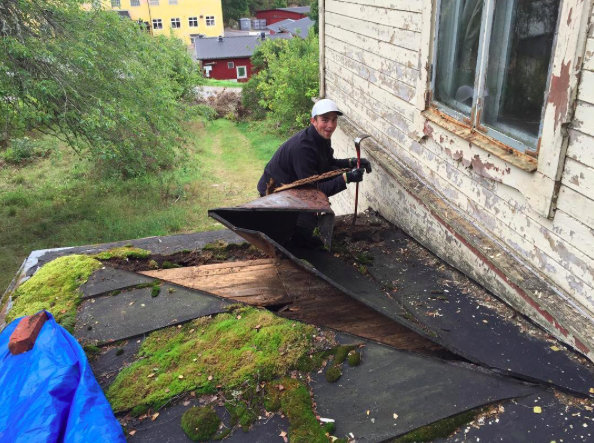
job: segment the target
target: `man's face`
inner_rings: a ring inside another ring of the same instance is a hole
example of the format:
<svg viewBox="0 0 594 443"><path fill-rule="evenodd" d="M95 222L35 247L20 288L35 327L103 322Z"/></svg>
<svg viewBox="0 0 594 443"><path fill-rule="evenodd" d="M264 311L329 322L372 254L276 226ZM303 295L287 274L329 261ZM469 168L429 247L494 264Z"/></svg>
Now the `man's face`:
<svg viewBox="0 0 594 443"><path fill-rule="evenodd" d="M328 112L328 113L316 116L311 118L311 123L322 137L326 139L330 139L337 126L337 122L338 114L335 112Z"/></svg>

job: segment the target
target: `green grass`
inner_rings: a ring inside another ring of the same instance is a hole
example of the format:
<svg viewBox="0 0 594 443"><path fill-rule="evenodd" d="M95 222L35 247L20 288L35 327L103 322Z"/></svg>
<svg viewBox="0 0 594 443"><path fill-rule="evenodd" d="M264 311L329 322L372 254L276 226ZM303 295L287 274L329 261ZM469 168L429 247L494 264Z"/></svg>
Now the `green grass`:
<svg viewBox="0 0 594 443"><path fill-rule="evenodd" d="M237 82L229 80L206 79L205 79L204 80L204 85L207 86L233 87L242 87L246 84L245 83Z"/></svg>
<svg viewBox="0 0 594 443"><path fill-rule="evenodd" d="M95 173L93 165L80 158L70 149L52 139L42 139L46 143L57 146L46 157L33 159L21 165L2 164L0 168L0 294L6 288L24 260L32 250L126 240L150 236L218 229L222 226L207 217L207 209L234 205L257 198L256 184L267 160L283 140L275 136L265 134L258 125L219 120L207 122L196 120L186 126L192 142L187 145L188 161L178 168L158 176L152 176L126 181L102 178Z"/></svg>

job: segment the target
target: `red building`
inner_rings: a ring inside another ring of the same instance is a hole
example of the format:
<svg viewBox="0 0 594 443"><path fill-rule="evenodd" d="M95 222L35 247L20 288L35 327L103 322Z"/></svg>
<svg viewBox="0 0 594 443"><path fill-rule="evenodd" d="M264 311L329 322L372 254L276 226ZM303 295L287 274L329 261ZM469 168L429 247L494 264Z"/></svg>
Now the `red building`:
<svg viewBox="0 0 594 443"><path fill-rule="evenodd" d="M251 58L256 48L266 37L263 32L258 36L251 35L209 38L194 38L194 43L196 58L200 63L204 77L222 80L235 80L239 82L247 82L253 73L253 68L251 62ZM284 36L279 35L278 38L284 38Z"/></svg>
<svg viewBox="0 0 594 443"><path fill-rule="evenodd" d="M310 11L310 6L300 6L298 7L281 8L256 11L255 14L256 18L261 19L265 19L267 26L278 22L284 20L289 19L298 20L307 17Z"/></svg>

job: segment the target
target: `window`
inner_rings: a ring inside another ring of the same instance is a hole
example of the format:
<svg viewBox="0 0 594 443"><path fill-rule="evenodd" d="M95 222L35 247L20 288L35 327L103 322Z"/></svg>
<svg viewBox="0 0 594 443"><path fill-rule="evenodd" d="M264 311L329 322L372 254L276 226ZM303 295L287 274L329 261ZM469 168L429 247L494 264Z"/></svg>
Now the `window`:
<svg viewBox="0 0 594 443"><path fill-rule="evenodd" d="M169 0L169 5L176 5L178 4L178 0Z"/></svg>
<svg viewBox="0 0 594 443"><path fill-rule="evenodd" d="M206 26L214 26L215 24L215 17L213 16L206 16Z"/></svg>
<svg viewBox="0 0 594 443"><path fill-rule="evenodd" d="M189 27L198 27L198 17L189 17L188 22L189 20Z"/></svg>
<svg viewBox="0 0 594 443"><path fill-rule="evenodd" d="M153 29L163 29L162 19L153 19L152 21Z"/></svg>
<svg viewBox="0 0 594 443"><path fill-rule="evenodd" d="M112 8L115 7L119 8L121 7L120 0L111 0L111 4Z"/></svg>
<svg viewBox="0 0 594 443"><path fill-rule="evenodd" d="M545 99L560 0L441 0L437 16L438 28L434 54L433 102L440 110L471 126L477 131L493 138L519 151L536 151Z"/></svg>
<svg viewBox="0 0 594 443"><path fill-rule="evenodd" d="M150 6L159 6L159 0L148 0Z"/></svg>
<svg viewBox="0 0 594 443"><path fill-rule="evenodd" d="M234 66L234 62L229 62L227 63L228 69L232 69L236 66Z"/></svg>
<svg viewBox="0 0 594 443"><path fill-rule="evenodd" d="M181 27L181 23L179 18L171 18L171 27L174 28L179 28Z"/></svg>
<svg viewBox="0 0 594 443"><path fill-rule="evenodd" d="M130 6L132 7L136 7L140 6L140 0L131 0L130 2Z"/></svg>
<svg viewBox="0 0 594 443"><path fill-rule="evenodd" d="M240 79L247 78L247 71L246 66L237 66L237 78Z"/></svg>

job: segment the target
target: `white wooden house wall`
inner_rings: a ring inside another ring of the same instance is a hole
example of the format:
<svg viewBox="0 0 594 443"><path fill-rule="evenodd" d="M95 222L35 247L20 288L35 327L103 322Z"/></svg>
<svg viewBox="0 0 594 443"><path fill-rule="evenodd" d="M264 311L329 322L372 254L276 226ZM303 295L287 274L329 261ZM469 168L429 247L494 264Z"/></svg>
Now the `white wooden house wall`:
<svg viewBox="0 0 594 443"><path fill-rule="evenodd" d="M471 135L461 133L456 127L427 116L425 94L430 86L428 68L431 64L436 3L432 0L320 0L321 95L335 100L345 113L333 138L333 144L338 156L354 156L353 136L362 132L374 137L363 142L363 151L371 160L376 170L361 185L360 207L371 207L398 225L434 252L484 285L494 293L541 324L551 332L592 359L594 355L594 18L591 0L562 0L559 25L552 71L554 93L549 93L549 105L545 114L539 158L533 162L533 168L519 167L517 159L490 151ZM351 189L331 199L337 213L352 212L353 197Z"/></svg>

